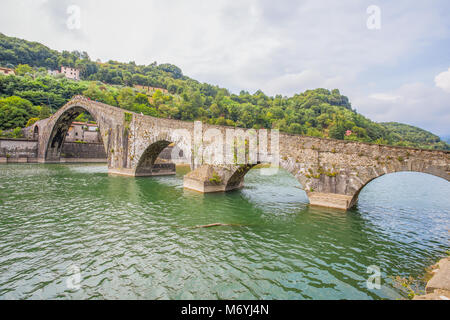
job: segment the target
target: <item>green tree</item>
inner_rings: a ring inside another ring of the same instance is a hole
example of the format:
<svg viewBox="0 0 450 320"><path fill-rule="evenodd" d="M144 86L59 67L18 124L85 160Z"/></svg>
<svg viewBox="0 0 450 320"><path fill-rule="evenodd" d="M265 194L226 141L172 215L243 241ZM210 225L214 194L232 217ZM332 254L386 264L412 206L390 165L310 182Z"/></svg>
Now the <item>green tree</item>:
<svg viewBox="0 0 450 320"><path fill-rule="evenodd" d="M132 89L130 88L121 88L119 92L117 99L118 102L120 107L125 109L130 110L133 108L133 104L135 103L135 96Z"/></svg>
<svg viewBox="0 0 450 320"><path fill-rule="evenodd" d="M330 138L339 139L344 139L345 129L340 122L335 122L330 126L329 131L329 136Z"/></svg>
<svg viewBox="0 0 450 320"><path fill-rule="evenodd" d="M39 119L45 119L50 117L51 113L50 108L46 105L42 105L40 108L39 115Z"/></svg>
<svg viewBox="0 0 450 320"><path fill-rule="evenodd" d="M161 91L162 90L157 90L152 94L153 103L157 108L162 104L164 103L164 97Z"/></svg>
<svg viewBox="0 0 450 320"><path fill-rule="evenodd" d="M22 128L20 127L16 127L12 132L13 139L14 138L21 138L23 137Z"/></svg>
<svg viewBox="0 0 450 320"><path fill-rule="evenodd" d="M143 104L144 105L149 106L149 103L148 98L145 94L139 93L137 93L135 99L135 103L139 104Z"/></svg>
<svg viewBox="0 0 450 320"><path fill-rule="evenodd" d="M303 133L303 129L301 125L297 123L294 123L290 124L288 131L291 133L298 134L299 134Z"/></svg>
<svg viewBox="0 0 450 320"><path fill-rule="evenodd" d="M29 74L33 74L33 68L31 67L27 64L20 64L16 67L15 71L16 75L22 76L25 75Z"/></svg>
<svg viewBox="0 0 450 320"><path fill-rule="evenodd" d="M37 116L37 108L33 107L32 103L29 101L16 96L10 96L12 97L0 98L0 129L6 130L11 129L18 127L24 127L31 116Z"/></svg>

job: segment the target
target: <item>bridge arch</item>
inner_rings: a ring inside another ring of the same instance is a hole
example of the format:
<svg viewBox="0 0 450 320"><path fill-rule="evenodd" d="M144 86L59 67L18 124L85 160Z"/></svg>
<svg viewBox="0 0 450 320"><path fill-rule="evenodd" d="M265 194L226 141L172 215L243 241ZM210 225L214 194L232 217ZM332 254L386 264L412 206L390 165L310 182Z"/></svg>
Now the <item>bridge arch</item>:
<svg viewBox="0 0 450 320"><path fill-rule="evenodd" d="M150 176L167 174L171 174L175 172L175 165L172 163L155 163L159 155L165 148L171 144L171 142L166 140L159 140L149 145L145 150L139 160L137 164L135 172L135 176Z"/></svg>
<svg viewBox="0 0 450 320"><path fill-rule="evenodd" d="M69 128L71 124L81 113L86 112L90 114L95 120L99 128L101 139L103 143L108 160L108 167L126 166L126 158L122 155L127 152L126 148L128 140L126 131L124 128L124 115L125 111L118 108L91 101L91 100L81 96L76 96L49 118L45 120L45 124L41 125L39 129L38 156L38 161L43 163L47 162L59 162L60 160L62 146L65 140Z"/></svg>
<svg viewBox="0 0 450 320"><path fill-rule="evenodd" d="M38 139L39 135L39 126L37 125L35 125L33 129L33 139L36 140Z"/></svg>
<svg viewBox="0 0 450 320"><path fill-rule="evenodd" d="M371 182L383 176L396 173L403 172L411 172L422 173L434 176L445 180L450 182L450 176L446 168L430 165L432 166L420 166L414 167L410 165L405 167L403 166L395 167L388 170L384 167L379 167L373 170L373 175L369 176L364 180L360 180L359 184L356 184L357 188L350 188L349 194L352 198L351 199L351 203L349 207L350 208L356 205L358 200L359 195L364 188Z"/></svg>
<svg viewBox="0 0 450 320"><path fill-rule="evenodd" d="M245 175L253 168L258 164L248 164L246 165L238 166L235 170L234 172L226 182L225 190L230 190L243 187L244 179Z"/></svg>
<svg viewBox="0 0 450 320"><path fill-rule="evenodd" d="M167 148L169 145L176 146L183 151L183 156L187 156L191 154L185 150L191 150L190 135L188 131L179 130L178 132L163 131L158 134L152 135L143 151L137 152L132 156L135 164L135 176L151 176L160 175L175 174L176 169L176 165L172 162L168 160L160 159L159 156L163 150ZM190 157L185 160L190 162Z"/></svg>
<svg viewBox="0 0 450 320"><path fill-rule="evenodd" d="M265 164L270 165L270 163L257 161L259 162L240 165L214 165L204 164L184 176L184 187L190 189L202 192L219 192L235 190L244 187L244 179L248 172L255 167L261 164ZM297 167L281 162L280 161L279 167L290 173L300 184L304 188L306 184L306 180L302 171ZM268 167L263 169L271 170ZM276 175L276 171L272 172ZM272 168L276 170L277 168Z"/></svg>
<svg viewBox="0 0 450 320"><path fill-rule="evenodd" d="M233 166L234 171L231 175L227 180L226 185L226 190L230 190L243 187L244 185L244 180L247 173L256 166L262 164L266 163L258 162L254 164L249 164L238 166ZM304 174L296 166L292 166L282 161L278 164L280 168L288 172L304 187L306 183L306 179Z"/></svg>
<svg viewBox="0 0 450 320"><path fill-rule="evenodd" d="M52 127L45 150L44 156L47 161L59 161L61 153L62 145L63 145L70 126L75 119L82 113L87 112L97 121L97 115L93 112L89 110L90 108L85 106L81 106L75 105L65 109L55 120ZM101 125L97 123L98 124L101 135L103 141L104 134L103 129Z"/></svg>

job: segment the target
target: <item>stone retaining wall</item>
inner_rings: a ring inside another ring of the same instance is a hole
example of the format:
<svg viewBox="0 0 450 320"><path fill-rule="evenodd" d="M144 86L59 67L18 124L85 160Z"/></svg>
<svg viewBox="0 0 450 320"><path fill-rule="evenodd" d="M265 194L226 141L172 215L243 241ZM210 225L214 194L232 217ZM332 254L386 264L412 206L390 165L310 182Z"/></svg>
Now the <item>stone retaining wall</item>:
<svg viewBox="0 0 450 320"><path fill-rule="evenodd" d="M18 139L8 139L0 138L0 163L38 163L38 140ZM107 162L103 143L83 143L67 142L63 144L62 151L62 156L59 162Z"/></svg>
<svg viewBox="0 0 450 320"><path fill-rule="evenodd" d="M100 159L104 159L105 163L107 157L105 151L103 143L83 143L69 142L65 142L62 147L61 156L63 158L77 158Z"/></svg>
<svg viewBox="0 0 450 320"><path fill-rule="evenodd" d="M36 140L18 139L6 139L0 138L0 158L7 158L13 160L13 159L26 158L36 158L38 150L38 144Z"/></svg>

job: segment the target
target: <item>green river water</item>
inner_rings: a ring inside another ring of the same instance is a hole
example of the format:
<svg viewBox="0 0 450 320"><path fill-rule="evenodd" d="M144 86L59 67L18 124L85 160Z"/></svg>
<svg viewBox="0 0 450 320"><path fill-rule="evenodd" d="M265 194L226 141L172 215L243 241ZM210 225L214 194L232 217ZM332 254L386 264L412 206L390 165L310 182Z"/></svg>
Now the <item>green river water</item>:
<svg viewBox="0 0 450 320"><path fill-rule="evenodd" d="M245 178L246 188L235 192L205 195L183 189L183 169L175 176L144 178L108 176L106 166L89 164L39 165L0 165L0 299L337 299L397 299L405 297L405 293L394 286L391 277L397 275L419 277L426 267L449 253L450 184L441 178L419 173L400 173L383 176L369 183L362 191L356 208L348 212L309 207L306 195L294 177L282 170L275 176L260 175L260 169L252 169ZM366 282L370 275L366 269L374 264L381 270L381 288L368 288ZM195 229L190 227L218 222L243 225Z"/></svg>

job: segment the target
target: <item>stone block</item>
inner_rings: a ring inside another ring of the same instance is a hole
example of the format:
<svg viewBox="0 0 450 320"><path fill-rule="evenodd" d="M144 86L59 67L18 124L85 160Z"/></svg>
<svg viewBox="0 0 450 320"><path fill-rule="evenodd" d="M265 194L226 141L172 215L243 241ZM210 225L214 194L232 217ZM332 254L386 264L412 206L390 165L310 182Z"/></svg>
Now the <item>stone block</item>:
<svg viewBox="0 0 450 320"><path fill-rule="evenodd" d="M437 267L434 271L434 275L428 282L426 286L426 293L432 293L437 289L450 291L450 259L446 258L439 261Z"/></svg>
<svg viewBox="0 0 450 320"><path fill-rule="evenodd" d="M311 192L307 192L308 197L310 202L310 205L317 206L327 207L336 209L347 210L353 206L353 197L348 195L328 193Z"/></svg>

